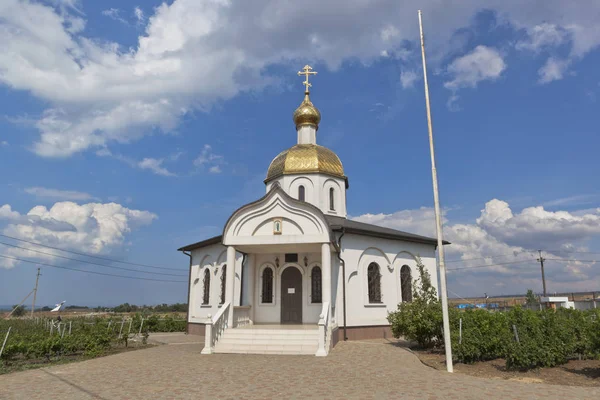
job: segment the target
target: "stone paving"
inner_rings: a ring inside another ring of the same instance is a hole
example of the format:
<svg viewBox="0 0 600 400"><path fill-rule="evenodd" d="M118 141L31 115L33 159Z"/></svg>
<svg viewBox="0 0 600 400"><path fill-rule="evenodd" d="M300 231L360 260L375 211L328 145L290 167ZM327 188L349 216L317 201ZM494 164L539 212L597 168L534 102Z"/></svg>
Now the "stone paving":
<svg viewBox="0 0 600 400"><path fill-rule="evenodd" d="M161 334L150 338L165 345L109 356L87 361L21 372L0 376L0 399L271 399L388 399L545 399L600 399L600 388L570 387L486 379L437 371L425 366L409 351L384 341L340 342L327 357L271 355L247 355L225 354L201 355L203 337L172 334Z"/></svg>

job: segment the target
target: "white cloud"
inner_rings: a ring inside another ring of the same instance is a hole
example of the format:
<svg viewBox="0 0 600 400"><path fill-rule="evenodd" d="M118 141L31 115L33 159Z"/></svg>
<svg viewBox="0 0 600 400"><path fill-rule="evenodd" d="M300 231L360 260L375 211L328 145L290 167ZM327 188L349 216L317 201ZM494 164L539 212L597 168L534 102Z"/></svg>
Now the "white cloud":
<svg viewBox="0 0 600 400"><path fill-rule="evenodd" d="M54 189L50 188L38 187L30 187L25 189L26 193L33 195L39 198L45 198L65 200L83 201L94 200L99 200L88 193L76 191Z"/></svg>
<svg viewBox="0 0 600 400"><path fill-rule="evenodd" d="M545 203L540 204L545 207L566 206L589 204L594 202L600 199L600 195L592 195L586 194L588 195L578 195L565 197L544 202Z"/></svg>
<svg viewBox="0 0 600 400"><path fill-rule="evenodd" d="M170 155L169 158L170 161L175 161L179 160L179 158L185 153L181 151L179 152L177 152Z"/></svg>
<svg viewBox="0 0 600 400"><path fill-rule="evenodd" d="M421 207L420 209L412 210L403 210L390 214L365 214L350 218L357 221L371 224L384 226L399 230L426 236L434 236L436 231L435 222L435 214L433 208ZM445 212L442 221L446 224Z"/></svg>
<svg viewBox="0 0 600 400"><path fill-rule="evenodd" d="M120 10L116 8L111 8L102 11L102 15L106 16L114 20L122 23L128 25L128 23L125 19L120 16Z"/></svg>
<svg viewBox="0 0 600 400"><path fill-rule="evenodd" d="M447 101L446 105L449 110L453 112L461 111L462 110L460 106L458 104L459 96L455 94L452 94Z"/></svg>
<svg viewBox="0 0 600 400"><path fill-rule="evenodd" d="M185 113L209 110L213 104L232 98L242 91L257 90L279 81L267 72L271 65L303 64L307 60L325 63L329 69L337 69L343 60L356 59L367 63L384 55L403 58L407 53L406 42L418 43L416 14L405 10L423 9L430 60L443 59L457 30L471 25L475 14L483 9L480 1L464 0L459 7L409 0L390 0L350 2L340 0L273 3L267 0L246 2L179 0L156 7L148 18L134 8L133 17L137 20L144 17L145 31L131 49L100 38L85 37L83 14L75 1L62 1L53 7L47 3L3 0L0 7L0 82L15 90L27 91L48 104L48 110L38 119L39 138L32 148L38 154L49 157L64 157L92 148L100 148L112 142L127 143L149 134L154 130L171 131ZM489 0L485 8L497 11L498 17L517 30L523 30L532 35L531 45L551 42L547 33L541 35L535 28L545 23L559 31L568 30L572 57L581 57L600 44L600 32L597 28L598 0L581 0L576 7L564 7L564 0L547 0L543 8L534 0ZM494 78L493 71L479 66L474 74L459 74L450 85L459 87L473 85L480 80ZM121 13L107 10L107 15L121 18ZM502 66L496 58L495 72ZM444 6L444 13L434 12Z"/></svg>
<svg viewBox="0 0 600 400"><path fill-rule="evenodd" d="M398 37L400 33L398 29L393 25L388 25L381 30L381 38L384 42L387 41L393 40L394 38Z"/></svg>
<svg viewBox="0 0 600 400"><path fill-rule="evenodd" d="M145 15L142 9L138 6L137 5L134 9L134 15L138 23L141 23L145 21Z"/></svg>
<svg viewBox="0 0 600 400"><path fill-rule="evenodd" d="M126 236L139 227L150 224L157 216L149 211L132 210L115 203L102 204L98 203L91 203L79 205L73 202L57 202L49 209L43 206L35 206L26 214L22 215L15 211L11 211L10 205L0 206L0 218L9 214L9 224L2 231L5 235L71 250L96 254L107 254L113 252L122 246ZM7 248L2 246L2 254L12 257L45 260L51 260L55 257L15 248ZM19 262L9 259L0 259L0 266L8 268L14 267ZM18 244L23 247L30 247L26 244Z"/></svg>
<svg viewBox="0 0 600 400"><path fill-rule="evenodd" d="M444 86L449 89L454 90L462 88L475 88L479 82L487 80L494 80L498 79L506 68L506 64L501 55L496 49L480 45L471 52L454 60L447 68L447 72L453 76L452 80L445 83Z"/></svg>
<svg viewBox="0 0 600 400"><path fill-rule="evenodd" d="M400 79L402 87L406 89L414 86L415 82L419 80L420 78L416 71L412 70L402 70L401 73Z"/></svg>
<svg viewBox="0 0 600 400"><path fill-rule="evenodd" d="M576 243L592 236L600 234L600 211L586 213L582 215L578 215L565 211L548 212L541 206L525 208L519 214L514 214L506 202L494 199L488 202L476 223L495 237L507 243L514 245L518 244L529 248L543 248L560 249L564 244Z"/></svg>
<svg viewBox="0 0 600 400"><path fill-rule="evenodd" d="M9 146L9 143L6 141L1 141L0 144L0 146Z"/></svg>
<svg viewBox="0 0 600 400"><path fill-rule="evenodd" d="M537 25L527 30L527 36L526 40L519 41L515 46L517 50L525 50L537 52L545 48L558 46L566 42L569 36L569 32L565 29L555 24L543 23L544 24Z"/></svg>
<svg viewBox="0 0 600 400"><path fill-rule="evenodd" d="M114 154L107 148L103 148L95 152L98 157L110 157L120 161L128 165L133 168L137 168L147 170L149 170L158 175L165 176L178 176L161 165L165 162L165 158L158 159L147 157L139 161L135 160L132 158L118 154ZM169 161L176 161L182 153L177 153L169 157Z"/></svg>
<svg viewBox="0 0 600 400"><path fill-rule="evenodd" d="M208 167L210 173L218 173L222 172L221 167L225 162L223 156L213 153L211 145L205 144L199 156L193 162L194 166L199 167Z"/></svg>
<svg viewBox="0 0 600 400"><path fill-rule="evenodd" d="M0 206L0 220L14 220L19 218L20 214L16 211L12 211L11 206L7 204Z"/></svg>
<svg viewBox="0 0 600 400"><path fill-rule="evenodd" d="M570 212L563 211L551 212L545 211L542 206L526 208L515 214L506 202L494 199L487 202L479 217L472 223L453 223L447 219L447 212L443 212L444 238L453 244L445 247L448 263L450 288L461 295L479 295L484 291L499 293L499 287L504 287L505 294L524 292L528 288L532 287L537 290L540 285L539 264L536 260L538 248L549 250L543 254L548 260L546 267L546 274L549 290L555 291L584 290L594 290L600 283L600 273L594 263L580 262L563 251L586 251L588 241L600 239L600 208ZM404 210L389 214L367 214L352 218L356 220L428 236L435 237L435 216L432 208L422 208L414 210ZM464 269L450 273L455 268L473 268L468 271ZM483 268L474 268L483 265L487 265L502 264Z"/></svg>
<svg viewBox="0 0 600 400"><path fill-rule="evenodd" d="M161 166L165 159L144 158L142 161L138 162L137 166L142 169L148 169L158 175L165 176L177 176L173 173Z"/></svg>
<svg viewBox="0 0 600 400"><path fill-rule="evenodd" d="M562 60L550 57L542 68L540 68L538 72L539 76L539 83L543 84L558 80L561 80L564 76L569 66L570 62L569 60Z"/></svg>

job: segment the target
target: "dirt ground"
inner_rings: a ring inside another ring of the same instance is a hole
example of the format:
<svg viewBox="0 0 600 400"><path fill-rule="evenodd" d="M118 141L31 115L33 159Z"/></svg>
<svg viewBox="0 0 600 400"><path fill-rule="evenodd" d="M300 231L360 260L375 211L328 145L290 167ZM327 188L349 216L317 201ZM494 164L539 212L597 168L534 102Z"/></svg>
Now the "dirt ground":
<svg viewBox="0 0 600 400"><path fill-rule="evenodd" d="M525 372L509 371L505 370L505 360L501 359L470 364L453 363L454 372L478 377L511 380L532 383L543 383L555 385L582 386L600 386L600 360L571 360L567 364L551 368L544 368ZM412 352L418 356L422 363L433 368L446 371L445 356L444 352L430 352L411 349Z"/></svg>

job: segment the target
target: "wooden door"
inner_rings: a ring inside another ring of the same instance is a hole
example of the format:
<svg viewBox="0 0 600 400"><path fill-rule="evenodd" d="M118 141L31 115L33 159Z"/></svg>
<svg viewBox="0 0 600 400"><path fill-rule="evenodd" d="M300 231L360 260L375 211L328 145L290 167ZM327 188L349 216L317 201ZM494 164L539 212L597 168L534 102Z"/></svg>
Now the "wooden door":
<svg viewBox="0 0 600 400"><path fill-rule="evenodd" d="M288 267L283 271L281 279L281 324L302 324L302 275L298 268L292 267Z"/></svg>

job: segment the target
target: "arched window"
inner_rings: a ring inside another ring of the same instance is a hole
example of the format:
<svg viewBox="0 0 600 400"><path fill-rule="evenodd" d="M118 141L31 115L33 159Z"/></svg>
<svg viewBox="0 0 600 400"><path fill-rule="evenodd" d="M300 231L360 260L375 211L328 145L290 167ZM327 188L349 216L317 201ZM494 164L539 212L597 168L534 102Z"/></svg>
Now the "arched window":
<svg viewBox="0 0 600 400"><path fill-rule="evenodd" d="M322 279L321 268L318 266L314 266L311 271L311 303L322 303Z"/></svg>
<svg viewBox="0 0 600 400"><path fill-rule="evenodd" d="M401 267L400 276L402 302L412 302L412 280L410 267L407 264Z"/></svg>
<svg viewBox="0 0 600 400"><path fill-rule="evenodd" d="M298 199L301 201L305 201L305 187L302 185L301 184L298 188Z"/></svg>
<svg viewBox="0 0 600 400"><path fill-rule="evenodd" d="M334 188L330 188L329 191L329 196L330 210L334 211L335 210L334 197Z"/></svg>
<svg viewBox="0 0 600 400"><path fill-rule="evenodd" d="M263 269L262 276L262 284L261 303L273 303L273 271L271 267L267 267Z"/></svg>
<svg viewBox="0 0 600 400"><path fill-rule="evenodd" d="M381 303L381 275L379 269L379 265L375 263L370 263L367 270L368 286L368 295L369 303Z"/></svg>
<svg viewBox="0 0 600 400"><path fill-rule="evenodd" d="M204 273L203 288L203 303L201 304L205 305L209 304L210 300L210 273L209 268L206 268Z"/></svg>
<svg viewBox="0 0 600 400"><path fill-rule="evenodd" d="M225 303L226 287L226 282L227 264L223 265L221 277L221 299L220 303L223 304Z"/></svg>

